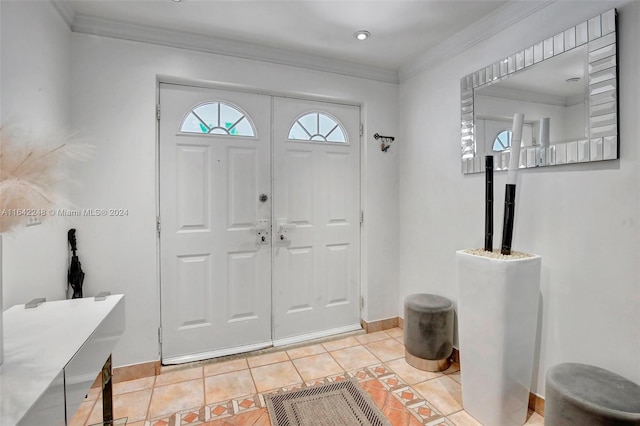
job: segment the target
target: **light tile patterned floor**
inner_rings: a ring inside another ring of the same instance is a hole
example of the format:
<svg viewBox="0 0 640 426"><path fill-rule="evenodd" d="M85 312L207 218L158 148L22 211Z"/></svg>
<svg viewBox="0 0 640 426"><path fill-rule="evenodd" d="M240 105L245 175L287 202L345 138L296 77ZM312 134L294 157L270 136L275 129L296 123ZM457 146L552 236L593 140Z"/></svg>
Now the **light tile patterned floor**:
<svg viewBox="0 0 640 426"><path fill-rule="evenodd" d="M481 425L462 409L459 365L454 364L444 373L431 373L418 370L405 363L401 328L334 340L283 351L220 362L202 363L190 366L164 368L159 376L114 384L114 418L128 417L128 426L172 426L195 425L220 426L226 425L271 426L263 394L277 391L294 389L353 377L358 380L393 426L443 425L454 426ZM99 392L92 389L72 420L71 426L92 425L101 422L102 405ZM543 417L530 411L526 425L544 425Z"/></svg>

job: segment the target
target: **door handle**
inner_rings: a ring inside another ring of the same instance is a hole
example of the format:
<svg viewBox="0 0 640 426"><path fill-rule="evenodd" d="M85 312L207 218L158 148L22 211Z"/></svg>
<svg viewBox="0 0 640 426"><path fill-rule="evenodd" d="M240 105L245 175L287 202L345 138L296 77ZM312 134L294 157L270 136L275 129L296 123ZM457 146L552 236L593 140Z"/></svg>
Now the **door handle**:
<svg viewBox="0 0 640 426"><path fill-rule="evenodd" d="M289 223L285 220L283 220L279 222L278 229L278 237L279 241L286 241L288 240L287 236L287 232L288 230L296 228L297 225L294 223Z"/></svg>

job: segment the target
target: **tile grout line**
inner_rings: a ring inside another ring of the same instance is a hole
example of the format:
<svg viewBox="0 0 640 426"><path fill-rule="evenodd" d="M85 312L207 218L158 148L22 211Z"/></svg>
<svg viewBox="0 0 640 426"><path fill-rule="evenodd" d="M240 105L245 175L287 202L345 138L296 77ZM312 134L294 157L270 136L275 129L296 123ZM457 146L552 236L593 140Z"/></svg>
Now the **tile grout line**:
<svg viewBox="0 0 640 426"><path fill-rule="evenodd" d="M305 385L306 381L298 368L295 363L293 359L292 360L288 353L287 352L287 356L289 356L291 364L292 364L296 372L302 381L303 385L304 383Z"/></svg>
<svg viewBox="0 0 640 426"><path fill-rule="evenodd" d="M331 357L340 367L345 373L346 375L346 371L344 367L333 355L331 351L328 351L326 347L325 346L325 350L327 350L327 352ZM324 345L323 346L324 348Z"/></svg>
<svg viewBox="0 0 640 426"><path fill-rule="evenodd" d="M347 372L343 365L339 363L337 359L333 356L333 354L325 348L325 350L327 350L327 353L336 364L341 368L342 371L346 376Z"/></svg>
<svg viewBox="0 0 640 426"><path fill-rule="evenodd" d="M91 407L85 420L83 423L84 426L88 426L89 421L92 413L94 409L98 399L97 397L96 399L92 401Z"/></svg>
<svg viewBox="0 0 640 426"><path fill-rule="evenodd" d="M143 420L146 424L146 420L149 418L151 403L153 399L153 396L155 392L155 388L156 380L157 376L153 376L153 381L151 387L151 393L148 404L147 405L147 409L145 415L145 419Z"/></svg>
<svg viewBox="0 0 640 426"><path fill-rule="evenodd" d="M186 411L190 411L202 408L206 406L206 395L203 394L203 405L201 405L194 407L183 408L183 409L173 412L174 413L163 414L159 416L155 416L154 418L170 417ZM179 384L196 380L200 379L190 379L188 380L183 380L175 383L165 384L157 387L165 387ZM154 393L156 388L154 385ZM204 378L202 378L203 382L204 384ZM150 404L151 406L151 399ZM152 395L153 398L153 392ZM149 408L150 411L150 405Z"/></svg>
<svg viewBox="0 0 640 426"><path fill-rule="evenodd" d="M154 380L154 385L152 389L151 397L147 408L147 417L145 418L145 422L148 421L150 421L151 417L150 409L153 399L155 392L156 394L156 389L155 382Z"/></svg>
<svg viewBox="0 0 640 426"><path fill-rule="evenodd" d="M296 373L301 380L301 382L304 386L305 382L305 381L300 372L296 366L293 360L290 356L288 352L289 351L284 351L290 362L296 372Z"/></svg>
<svg viewBox="0 0 640 426"><path fill-rule="evenodd" d="M204 366L201 366L202 370L202 380L203 400L203 407L206 407L207 405L207 401L206 382L205 384L206 378L204 374ZM206 419L206 414L205 417Z"/></svg>
<svg viewBox="0 0 640 426"><path fill-rule="evenodd" d="M356 345L340 349L333 351L336 352L340 350L355 348L355 347L360 346L365 350L377 360L379 364L382 364L383 362L363 345L361 344L357 344L359 345ZM329 353L339 366L344 370L345 374L347 373L347 370L331 353L330 351ZM367 365L360 368L367 368L371 366L372 365Z"/></svg>
<svg viewBox="0 0 640 426"><path fill-rule="evenodd" d="M251 377L254 388L256 392L257 393L258 393L258 389L257 385L253 372L253 370L248 361L248 359L245 359L246 362L248 367L249 373Z"/></svg>

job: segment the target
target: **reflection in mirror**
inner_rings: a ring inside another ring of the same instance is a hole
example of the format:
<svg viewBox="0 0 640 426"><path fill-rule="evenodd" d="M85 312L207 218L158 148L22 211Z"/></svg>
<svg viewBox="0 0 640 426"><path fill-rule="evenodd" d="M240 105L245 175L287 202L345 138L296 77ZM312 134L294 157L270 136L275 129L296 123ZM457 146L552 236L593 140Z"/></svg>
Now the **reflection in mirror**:
<svg viewBox="0 0 640 426"><path fill-rule="evenodd" d="M496 171L506 169L509 161L511 120L515 112L523 112L525 116L519 165L523 168L612 159L618 159L617 114L617 73L615 20L616 14L614 9L571 28L467 76L461 80L462 134L462 173L482 172L482 157L494 154Z"/></svg>
<svg viewBox="0 0 640 426"><path fill-rule="evenodd" d="M523 146L533 146L540 145L540 121L546 117L550 125L549 129L550 143L558 143L587 138L587 87L585 76L587 76L586 45L566 53L535 65L525 73L514 73L505 78L478 88L474 93L474 118L476 142L476 153L484 156L503 149L497 150L494 142L499 133L510 130L514 110L525 114L525 125L523 129Z"/></svg>

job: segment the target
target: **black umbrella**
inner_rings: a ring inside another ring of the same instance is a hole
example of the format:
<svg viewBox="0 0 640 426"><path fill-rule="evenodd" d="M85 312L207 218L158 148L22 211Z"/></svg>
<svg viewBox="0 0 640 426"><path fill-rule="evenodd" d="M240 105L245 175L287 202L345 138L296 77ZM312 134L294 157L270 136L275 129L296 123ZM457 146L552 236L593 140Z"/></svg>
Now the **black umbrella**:
<svg viewBox="0 0 640 426"><path fill-rule="evenodd" d="M71 260L68 273L68 284L73 288L73 299L83 297L82 291L82 287L85 275L85 274L82 270L81 264L77 255L76 254L77 249L76 236L75 237L76 229L70 229L68 232L68 240L73 254Z"/></svg>

